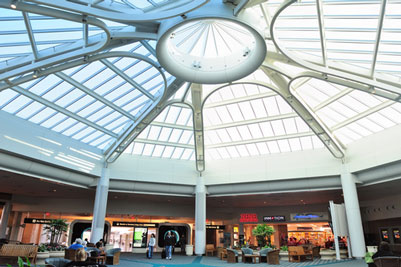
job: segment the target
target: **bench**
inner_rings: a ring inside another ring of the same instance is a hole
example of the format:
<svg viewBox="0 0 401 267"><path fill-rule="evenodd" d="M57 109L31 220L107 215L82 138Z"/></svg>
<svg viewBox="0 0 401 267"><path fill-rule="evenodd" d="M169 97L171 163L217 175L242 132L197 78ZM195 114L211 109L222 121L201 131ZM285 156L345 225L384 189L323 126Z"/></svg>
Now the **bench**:
<svg viewBox="0 0 401 267"><path fill-rule="evenodd" d="M29 245L7 244L3 244L0 249L0 263L16 264L18 260L18 257L21 257L25 262L26 258L28 258L30 262L35 264L36 263L36 259L38 248L38 246L34 245Z"/></svg>
<svg viewBox="0 0 401 267"><path fill-rule="evenodd" d="M379 257L374 259L374 264L378 267L397 267L401 266L401 258L396 256L382 256L384 257Z"/></svg>
<svg viewBox="0 0 401 267"><path fill-rule="evenodd" d="M313 260L313 255L312 251L305 251L303 247L301 246L289 246L288 248L289 262L298 262L303 261L308 259Z"/></svg>

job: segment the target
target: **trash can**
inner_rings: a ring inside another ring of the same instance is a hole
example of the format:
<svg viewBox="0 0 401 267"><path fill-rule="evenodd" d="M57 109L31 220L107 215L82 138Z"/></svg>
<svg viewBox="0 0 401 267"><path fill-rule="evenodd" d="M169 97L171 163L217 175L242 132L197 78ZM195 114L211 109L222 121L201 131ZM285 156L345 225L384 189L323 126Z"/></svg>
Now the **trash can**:
<svg viewBox="0 0 401 267"><path fill-rule="evenodd" d="M188 256L192 256L193 254L193 245L186 245L185 249L186 251L186 255Z"/></svg>

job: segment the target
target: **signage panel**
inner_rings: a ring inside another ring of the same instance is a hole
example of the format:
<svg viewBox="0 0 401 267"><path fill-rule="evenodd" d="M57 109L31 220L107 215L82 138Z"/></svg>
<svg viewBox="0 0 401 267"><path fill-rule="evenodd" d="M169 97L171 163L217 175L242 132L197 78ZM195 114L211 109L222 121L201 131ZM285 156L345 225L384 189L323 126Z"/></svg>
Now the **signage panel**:
<svg viewBox="0 0 401 267"><path fill-rule="evenodd" d="M264 216L263 219L264 222L281 222L285 221L285 216Z"/></svg>
<svg viewBox="0 0 401 267"><path fill-rule="evenodd" d="M328 213L326 212L311 212L309 213L294 213L290 214L291 220L292 221L317 221L328 220Z"/></svg>
<svg viewBox="0 0 401 267"><path fill-rule="evenodd" d="M225 229L225 225L206 225L206 229L212 229L219 230L223 230Z"/></svg>
<svg viewBox="0 0 401 267"><path fill-rule="evenodd" d="M255 213L247 213L243 214L240 214L240 220L238 221L243 222L258 222L257 214Z"/></svg>
<svg viewBox="0 0 401 267"><path fill-rule="evenodd" d="M53 219L48 219L32 218L25 218L24 221L24 223L35 224L51 224L51 223Z"/></svg>
<svg viewBox="0 0 401 267"><path fill-rule="evenodd" d="M144 223L130 222L126 222L114 221L112 225L118 227L145 227L156 228L158 227L158 223Z"/></svg>

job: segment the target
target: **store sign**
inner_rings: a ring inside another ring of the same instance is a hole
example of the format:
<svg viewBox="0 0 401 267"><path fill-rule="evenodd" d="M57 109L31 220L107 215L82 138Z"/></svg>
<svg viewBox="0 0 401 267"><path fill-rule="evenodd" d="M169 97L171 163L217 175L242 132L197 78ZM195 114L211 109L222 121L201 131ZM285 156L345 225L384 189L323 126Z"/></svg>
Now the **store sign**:
<svg viewBox="0 0 401 267"><path fill-rule="evenodd" d="M225 228L225 226L223 225L206 225L206 229L211 229L220 230L224 230Z"/></svg>
<svg viewBox="0 0 401 267"><path fill-rule="evenodd" d="M32 218L25 218L24 221L24 223L35 224L51 224L53 219L48 219Z"/></svg>
<svg viewBox="0 0 401 267"><path fill-rule="evenodd" d="M294 213L290 214L291 220L292 221L315 221L328 220L328 213L326 212L312 212L310 213Z"/></svg>
<svg viewBox="0 0 401 267"><path fill-rule="evenodd" d="M258 222L257 214L253 213L248 213L244 214L240 214L240 220L238 221L243 222Z"/></svg>
<svg viewBox="0 0 401 267"><path fill-rule="evenodd" d="M158 224L156 223L146 223L128 222L122 222L114 221L112 225L118 227L146 227L157 228L158 226Z"/></svg>
<svg viewBox="0 0 401 267"><path fill-rule="evenodd" d="M263 219L264 222L281 222L285 221L285 216L264 216Z"/></svg>

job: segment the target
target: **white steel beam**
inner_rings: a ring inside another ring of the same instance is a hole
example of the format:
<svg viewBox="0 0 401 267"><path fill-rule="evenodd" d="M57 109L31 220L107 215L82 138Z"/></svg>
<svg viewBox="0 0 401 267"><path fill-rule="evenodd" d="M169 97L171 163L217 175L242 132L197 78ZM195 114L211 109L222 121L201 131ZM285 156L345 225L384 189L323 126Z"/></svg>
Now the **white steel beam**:
<svg viewBox="0 0 401 267"><path fill-rule="evenodd" d="M260 118L249 120L240 121L236 122L219 124L220 125L209 126L205 127L205 131L211 130L215 130L228 128L233 127L243 126L247 125L252 124L267 122L271 121L280 120L299 117L298 114L294 113L289 113L287 114L282 114L274 116L269 116L264 118Z"/></svg>
<svg viewBox="0 0 401 267"><path fill-rule="evenodd" d="M370 73L370 77L374 77L375 69L377 61L378 52L381 39L381 35L383 30L383 24L385 13L386 8L387 0L382 0L381 3L380 18L379 16L377 30L376 34L375 45Z"/></svg>
<svg viewBox="0 0 401 267"><path fill-rule="evenodd" d="M193 127L189 126L175 124L171 123L161 122L154 121L150 123L153 126L164 127L168 128L177 129L188 131L192 131L193 129Z"/></svg>
<svg viewBox="0 0 401 267"><path fill-rule="evenodd" d="M33 34L31 25L28 13L24 12L22 12L26 29L28 33L29 40L31 45L32 51L33 54L35 59L38 59L38 52L34 36Z"/></svg>
<svg viewBox="0 0 401 267"><path fill-rule="evenodd" d="M67 75L61 72L58 72L53 74L57 75L56 76L70 84L80 90L89 95L100 102L110 107L123 115L133 121L137 118L131 114L117 105L101 96L92 90L91 90L85 86L73 79Z"/></svg>
<svg viewBox="0 0 401 267"><path fill-rule="evenodd" d="M324 19L323 8L323 4L322 0L316 0L316 4L318 17L319 26L320 40L321 44L322 54L323 65L326 66L327 66L327 60L326 41L325 34Z"/></svg>
<svg viewBox="0 0 401 267"><path fill-rule="evenodd" d="M203 99L202 92L203 92L202 85L193 83L191 86L191 93L193 109L193 122L194 138L195 148L196 168L198 172L203 172L205 169L205 165L204 142L204 135L203 122L202 103Z"/></svg>
<svg viewBox="0 0 401 267"><path fill-rule="evenodd" d="M78 121L83 123L112 137L117 138L117 134L102 127L85 118L79 116L75 114L75 113L61 107L33 93L18 86L16 86L12 87L12 89L17 92L27 97L44 105L61 113Z"/></svg>
<svg viewBox="0 0 401 267"><path fill-rule="evenodd" d="M249 101L261 99L274 96L278 96L276 95L278 94L273 91L269 92L266 92L258 94L241 97L215 102L205 103L204 108L212 108L229 105L232 104L237 104L243 102L247 102Z"/></svg>
<svg viewBox="0 0 401 267"><path fill-rule="evenodd" d="M339 99L353 91L353 89L349 88L347 88L341 91L329 98L317 105L313 110L315 112L329 105Z"/></svg>
<svg viewBox="0 0 401 267"><path fill-rule="evenodd" d="M101 59L100 61L110 69L122 78L127 82L137 89L149 98L154 101L155 99L155 97L151 94L144 88L130 77L106 59Z"/></svg>
<svg viewBox="0 0 401 267"><path fill-rule="evenodd" d="M186 149L194 149L194 146L189 144L178 143L174 142L169 142L156 140L152 140L140 138L136 138L134 142L137 143L141 143L157 145L167 146L174 147L178 147Z"/></svg>
<svg viewBox="0 0 401 267"><path fill-rule="evenodd" d="M69 1L59 0L29 0L31 1L40 4L71 11L109 20L126 23L144 22L153 23L157 21L178 16L187 13L200 7L210 1L208 0L201 0L185 2L181 1L174 1L175 6L172 8L158 12L146 13L141 12L138 10L130 10L133 11L129 13L113 11L108 11L105 9L96 8L92 6L85 6L81 4ZM110 5L107 7L110 8Z"/></svg>
<svg viewBox="0 0 401 267"><path fill-rule="evenodd" d="M396 102L389 100L387 100L376 106L358 114L342 122L337 124L330 128L331 131L334 131L344 127L352 123L368 116L381 110L394 104Z"/></svg>
<svg viewBox="0 0 401 267"><path fill-rule="evenodd" d="M266 137L254 139L237 141L221 143L218 144L206 145L207 150L208 149L217 148L234 146L252 144L264 142L274 141L283 140L294 138L299 138L303 137L312 136L314 135L313 132L306 132L302 133L299 133L282 135L276 136Z"/></svg>

